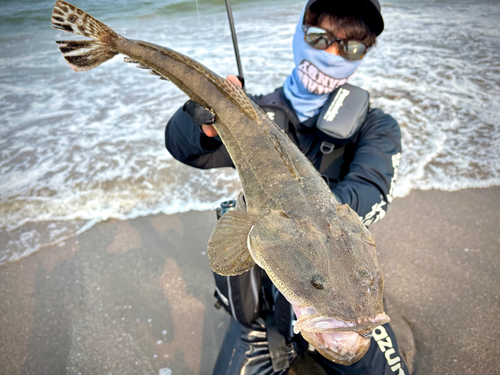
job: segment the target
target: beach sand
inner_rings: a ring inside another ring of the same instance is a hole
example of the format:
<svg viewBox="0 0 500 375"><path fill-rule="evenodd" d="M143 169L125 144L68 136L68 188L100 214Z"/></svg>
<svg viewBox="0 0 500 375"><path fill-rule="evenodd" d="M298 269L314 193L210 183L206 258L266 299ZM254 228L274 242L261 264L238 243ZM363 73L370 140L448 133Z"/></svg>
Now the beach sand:
<svg viewBox="0 0 500 375"><path fill-rule="evenodd" d="M18 261L0 267L0 374L211 374L230 317L225 311L214 309L213 280L205 251L207 240L216 221L215 212L189 212L183 214L150 216L127 221L109 220L62 244L46 248ZM416 350L414 362L414 374L497 374L500 368L500 359L498 355L500 303L499 241L500 235L500 187L452 192L432 191L413 191L408 197L394 200L385 219L371 227L385 275L388 314L394 318L394 327L402 347L410 347L413 339ZM291 374L318 374L306 357L296 365Z"/></svg>

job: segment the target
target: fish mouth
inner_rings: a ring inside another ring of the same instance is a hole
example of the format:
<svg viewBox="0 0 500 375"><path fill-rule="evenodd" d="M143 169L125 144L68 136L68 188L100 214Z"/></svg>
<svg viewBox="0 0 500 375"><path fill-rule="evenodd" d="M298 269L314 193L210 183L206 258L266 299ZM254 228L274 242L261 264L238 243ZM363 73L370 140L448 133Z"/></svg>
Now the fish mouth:
<svg viewBox="0 0 500 375"><path fill-rule="evenodd" d="M346 321L320 315L321 314L301 314L300 316L296 314L299 318L294 326L294 333L298 333L302 331L322 333L345 332L352 332L361 334L372 331L376 327L389 322L390 318L385 313L381 313L372 318L362 318L351 321Z"/></svg>
<svg viewBox="0 0 500 375"><path fill-rule="evenodd" d="M371 318L360 318L353 321L346 321L320 315L313 307L292 305L298 319L294 326L294 334L301 333L305 340L309 342L318 352L328 359L336 363L348 366L360 360L364 355L368 349L370 344L371 331L375 328L390 321L390 319L385 313L381 313Z"/></svg>
<svg viewBox="0 0 500 375"><path fill-rule="evenodd" d="M368 350L370 345L370 339L368 339L355 332L342 332L322 333L303 331L302 334L303 338L308 342L323 356L331 361L345 366L349 366L359 361L365 354Z"/></svg>

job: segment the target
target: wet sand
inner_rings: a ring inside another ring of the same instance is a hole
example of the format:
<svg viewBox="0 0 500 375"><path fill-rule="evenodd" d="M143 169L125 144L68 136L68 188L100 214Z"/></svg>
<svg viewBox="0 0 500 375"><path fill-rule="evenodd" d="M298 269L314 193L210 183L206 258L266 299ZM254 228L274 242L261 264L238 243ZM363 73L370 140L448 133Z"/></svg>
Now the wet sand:
<svg viewBox="0 0 500 375"><path fill-rule="evenodd" d="M210 374L229 320L225 312L214 308L213 279L205 252L207 239L216 221L214 212L189 212L184 214L151 216L127 221L109 220L63 244L43 249L23 259L0 267L0 374ZM414 364L415 374L497 374L500 368L498 353L500 334L497 321L500 315L500 240L500 187L453 192L415 191L404 199L395 199L386 218L371 227L385 274L388 314L394 318L396 331L401 325L401 341L414 339L416 350ZM307 359L294 367L293 374L313 374ZM411 329L412 337L404 330L406 321Z"/></svg>
<svg viewBox="0 0 500 375"><path fill-rule="evenodd" d="M498 322L500 315L500 187L485 189L470 189L450 193L437 191L414 191L407 198L395 200L386 218L373 227L372 233L375 239L386 282L385 296L388 303L388 314L394 318L406 320L410 326L416 343L415 374L500 374L500 359L499 355L500 333Z"/></svg>

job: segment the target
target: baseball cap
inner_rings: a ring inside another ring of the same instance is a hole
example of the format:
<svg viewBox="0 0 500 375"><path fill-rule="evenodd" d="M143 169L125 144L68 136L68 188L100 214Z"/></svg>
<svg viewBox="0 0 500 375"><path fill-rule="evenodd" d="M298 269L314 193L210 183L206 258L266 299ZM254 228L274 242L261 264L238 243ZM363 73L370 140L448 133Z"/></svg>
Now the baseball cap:
<svg viewBox="0 0 500 375"><path fill-rule="evenodd" d="M384 29L384 22L380 11L381 7L378 0L330 0L329 5L337 7L340 14L354 16L361 18L377 36L381 34ZM309 0L306 6L307 9L314 3L320 0Z"/></svg>

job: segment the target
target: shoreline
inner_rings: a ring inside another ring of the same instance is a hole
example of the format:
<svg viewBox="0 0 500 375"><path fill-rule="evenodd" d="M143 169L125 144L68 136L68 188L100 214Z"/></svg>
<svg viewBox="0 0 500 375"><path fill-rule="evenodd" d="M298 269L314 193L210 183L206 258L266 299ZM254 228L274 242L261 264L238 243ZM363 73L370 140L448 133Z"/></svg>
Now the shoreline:
<svg viewBox="0 0 500 375"><path fill-rule="evenodd" d="M8 374L87 373L157 374L167 367L174 374L210 374L230 318L224 311L214 309L214 285L206 254L206 242L217 220L213 211L191 211L172 215L158 214L124 221L106 220L60 245L49 246L17 261L0 265L0 335L3 339L0 345L0 364ZM385 276L385 294L388 301L388 315L400 316L410 324L416 345L415 374L475 373L493 374L500 366L496 353L500 330L490 323L500 317L499 285L500 187L469 189L452 192L436 191L413 191L405 198L395 198L385 218L371 227ZM290 373L303 374L298 364Z"/></svg>
<svg viewBox="0 0 500 375"><path fill-rule="evenodd" d="M16 224L11 227L14 229L0 229L0 267L9 263L18 261L38 251L54 246L62 247L66 241L79 236L99 224L111 220L128 221L158 215L175 215L190 212L205 212L210 211L226 200L231 199L226 197L210 203L191 204L188 209L175 210L171 211L170 207L166 210L157 208L148 213L143 211L133 211L125 215L117 214L107 215L105 219L99 218L66 220L59 218L36 221L27 221L22 224ZM486 189L493 189L500 185L500 179L492 179L494 180L482 183L466 184L458 190L445 186L443 190L439 187L421 190L406 186L402 186L399 191L404 191L403 195L395 195L393 199L397 200L406 198L414 191L437 191L445 193L452 193L463 190ZM11 243L25 245L24 251L12 248ZM30 232L30 238L26 239L22 238L26 232ZM39 242L32 243L34 237ZM237 194L232 198L237 199ZM6 228L11 228L10 223ZM232 191L239 191L241 188Z"/></svg>

